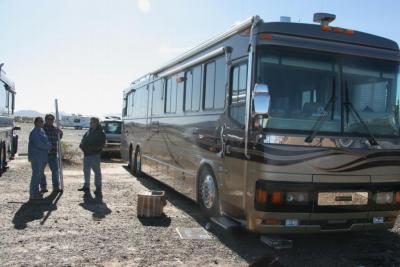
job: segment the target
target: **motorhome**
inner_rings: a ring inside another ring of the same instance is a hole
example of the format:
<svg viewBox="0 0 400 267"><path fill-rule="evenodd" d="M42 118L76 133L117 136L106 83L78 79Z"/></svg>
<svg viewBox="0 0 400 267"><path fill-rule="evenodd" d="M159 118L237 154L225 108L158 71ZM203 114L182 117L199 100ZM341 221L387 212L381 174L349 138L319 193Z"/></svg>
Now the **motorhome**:
<svg viewBox="0 0 400 267"><path fill-rule="evenodd" d="M13 159L17 152L18 146L18 136L15 132L21 128L14 125L14 120L15 96L16 92L15 89L15 85L12 80L7 77L5 71L3 70L4 62L0 66L0 177L7 167L9 160Z"/></svg>
<svg viewBox="0 0 400 267"><path fill-rule="evenodd" d="M337 231L361 231L392 228L400 209L400 137L399 124L400 78L399 66L400 58L398 43L386 38L348 28L332 26L335 15L317 12L314 16L314 23L265 22L256 15L198 46L131 83L123 93L123 115L122 154L136 174L144 173L157 179L197 202L206 215L219 222L229 221L260 233L303 233Z"/></svg>
<svg viewBox="0 0 400 267"><path fill-rule="evenodd" d="M86 116L71 114L73 115L65 115L61 117L61 119L60 123L62 127L70 127L76 129L90 128L90 117Z"/></svg>

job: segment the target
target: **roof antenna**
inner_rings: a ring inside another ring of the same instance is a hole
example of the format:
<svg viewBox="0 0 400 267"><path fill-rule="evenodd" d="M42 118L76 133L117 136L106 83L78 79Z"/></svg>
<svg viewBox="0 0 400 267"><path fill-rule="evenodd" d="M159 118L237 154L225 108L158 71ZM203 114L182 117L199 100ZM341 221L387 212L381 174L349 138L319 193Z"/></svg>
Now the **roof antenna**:
<svg viewBox="0 0 400 267"><path fill-rule="evenodd" d="M320 25L328 26L330 22L334 21L336 19L336 15L327 13L314 13L313 21L322 24Z"/></svg>

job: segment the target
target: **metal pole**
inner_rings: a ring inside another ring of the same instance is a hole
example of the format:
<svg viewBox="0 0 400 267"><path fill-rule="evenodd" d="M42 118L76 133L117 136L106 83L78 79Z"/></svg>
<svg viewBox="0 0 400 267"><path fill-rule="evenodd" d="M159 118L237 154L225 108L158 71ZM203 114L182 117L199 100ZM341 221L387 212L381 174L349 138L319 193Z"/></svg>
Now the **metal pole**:
<svg viewBox="0 0 400 267"><path fill-rule="evenodd" d="M60 129L59 116L58 105L58 101L59 100L55 99L56 121L57 129L57 141L58 139L57 146L57 157L59 170L60 186L63 191L64 189L63 173L62 164L62 157L61 144Z"/></svg>

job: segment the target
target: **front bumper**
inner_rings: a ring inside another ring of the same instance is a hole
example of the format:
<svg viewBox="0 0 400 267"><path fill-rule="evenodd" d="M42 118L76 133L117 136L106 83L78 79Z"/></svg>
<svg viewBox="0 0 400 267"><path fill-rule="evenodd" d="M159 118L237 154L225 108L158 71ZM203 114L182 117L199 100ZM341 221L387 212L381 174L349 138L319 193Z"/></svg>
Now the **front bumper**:
<svg viewBox="0 0 400 267"><path fill-rule="evenodd" d="M336 232L348 232L365 231L391 229L396 222L397 215L400 215L400 210L396 211L349 213L343 214L321 213L317 214L313 213L281 213L255 212L248 223L249 230L260 233L313 233ZM299 221L297 226L290 226L286 225L286 220L295 220ZM384 218L383 222L374 222L374 218ZM276 224L279 220L281 224ZM271 222L275 224L268 224Z"/></svg>
<svg viewBox="0 0 400 267"><path fill-rule="evenodd" d="M106 143L103 149L103 152L120 152L121 150L121 144L119 143Z"/></svg>

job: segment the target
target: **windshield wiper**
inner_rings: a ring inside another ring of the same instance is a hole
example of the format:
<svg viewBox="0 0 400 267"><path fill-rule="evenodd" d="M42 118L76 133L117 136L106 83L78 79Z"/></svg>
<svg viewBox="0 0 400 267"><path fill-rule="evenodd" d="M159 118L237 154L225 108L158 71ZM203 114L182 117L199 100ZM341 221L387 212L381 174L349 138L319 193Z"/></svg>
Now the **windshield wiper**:
<svg viewBox="0 0 400 267"><path fill-rule="evenodd" d="M323 113L319 116L317 120L314 124L311 130L311 133L306 137L304 141L308 143L311 143L315 137L323 123L325 122L328 117L328 113L327 110L330 104L331 106L332 104L331 115L333 120L334 112L334 105L336 101L335 91L336 89L335 81L335 77L333 77L332 82L332 95L327 104L325 105Z"/></svg>
<svg viewBox="0 0 400 267"><path fill-rule="evenodd" d="M378 144L374 136L370 130L367 125L356 110L353 105L349 99L348 92L348 83L349 82L345 81L345 97L346 101L343 104L345 105L347 114L346 113L347 123L349 120L349 108L351 109L356 116L363 128L365 129L369 136L368 140L371 145L373 146L377 146Z"/></svg>

